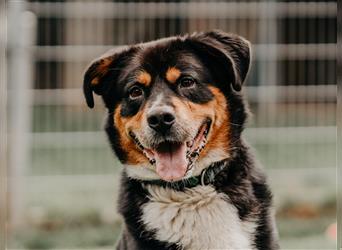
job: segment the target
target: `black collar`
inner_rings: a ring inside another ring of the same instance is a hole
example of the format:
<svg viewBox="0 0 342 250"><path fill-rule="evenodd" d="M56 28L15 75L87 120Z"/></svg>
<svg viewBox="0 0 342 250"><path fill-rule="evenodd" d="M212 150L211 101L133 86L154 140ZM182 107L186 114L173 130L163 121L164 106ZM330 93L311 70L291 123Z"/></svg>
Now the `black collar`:
<svg viewBox="0 0 342 250"><path fill-rule="evenodd" d="M188 177L190 178L182 180L175 182L168 182L161 180L146 180L142 181L143 184L156 185L158 186L170 188L179 191L181 191L187 188L191 188L195 187L199 185L208 185L214 183L216 175L219 173L227 166L227 160L223 160L223 161L213 163L207 168L206 168L202 171L200 175L196 176Z"/></svg>

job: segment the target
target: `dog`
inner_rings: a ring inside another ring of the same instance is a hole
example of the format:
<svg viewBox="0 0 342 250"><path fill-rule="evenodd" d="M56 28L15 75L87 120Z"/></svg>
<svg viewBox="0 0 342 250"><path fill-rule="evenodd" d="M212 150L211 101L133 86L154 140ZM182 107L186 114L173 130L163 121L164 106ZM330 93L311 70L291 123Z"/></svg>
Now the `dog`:
<svg viewBox="0 0 342 250"><path fill-rule="evenodd" d="M241 136L249 111L241 91L242 86L249 71L251 59L251 45L247 40L237 35L216 30L171 37L113 49L91 63L84 75L83 89L87 103L90 108L94 107L93 92L101 96L108 113L108 117L105 128L111 147L124 166L122 174L118 209L124 220L123 232L116 246L119 250L152 249L252 249L269 250L279 249L277 232L272 204L272 195L262 170L255 161L250 148Z"/></svg>

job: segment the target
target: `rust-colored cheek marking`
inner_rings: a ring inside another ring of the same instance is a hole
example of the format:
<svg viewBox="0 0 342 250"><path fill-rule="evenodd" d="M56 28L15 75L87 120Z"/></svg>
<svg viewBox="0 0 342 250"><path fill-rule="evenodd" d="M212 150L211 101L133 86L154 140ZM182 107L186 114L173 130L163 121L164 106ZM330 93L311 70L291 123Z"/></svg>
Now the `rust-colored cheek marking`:
<svg viewBox="0 0 342 250"><path fill-rule="evenodd" d="M218 88L214 87L209 87L215 98L207 103L203 104L198 104L191 102L183 102L177 98L173 98L172 101L176 108L177 112L181 112L192 121L197 121L196 124L200 124L202 122L207 118L211 118L212 122L210 133L205 147L201 153L199 157L200 159L206 156L208 152L214 149L220 149L228 153L229 153L230 124L229 122L230 118L227 107L227 103L225 98L223 94Z"/></svg>
<svg viewBox="0 0 342 250"><path fill-rule="evenodd" d="M208 141L200 157L204 157L210 150L216 149L220 149L228 153L229 153L230 137L231 130L230 119L230 115L227 107L228 105L225 98L223 94L218 88L214 87L209 87L215 97L210 103L211 108L215 110L215 115L213 121L210 134L208 138Z"/></svg>
<svg viewBox="0 0 342 250"><path fill-rule="evenodd" d="M94 73L95 77L91 80L91 84L94 85L100 84L99 83L100 81L103 76L108 72L108 68L112 62L112 61L111 57L107 57L109 58L104 58L102 59L98 62Z"/></svg>
<svg viewBox="0 0 342 250"><path fill-rule="evenodd" d="M137 76L137 81L141 84L145 86L149 86L151 83L151 75L145 71L140 71Z"/></svg>
<svg viewBox="0 0 342 250"><path fill-rule="evenodd" d="M127 118L121 116L121 104L115 109L114 116L114 126L118 129L120 140L120 145L123 150L127 153L127 160L126 164L130 164L135 165L141 164L148 163L148 160L143 154L140 150L138 150L135 144L129 136L128 134L128 130L137 131L141 130L141 124L143 117L143 110L139 111L135 116Z"/></svg>
<svg viewBox="0 0 342 250"><path fill-rule="evenodd" d="M170 67L170 69L169 67L166 73L166 78L168 82L172 83L176 83L176 82L180 76L181 75L181 71L178 69L174 67Z"/></svg>

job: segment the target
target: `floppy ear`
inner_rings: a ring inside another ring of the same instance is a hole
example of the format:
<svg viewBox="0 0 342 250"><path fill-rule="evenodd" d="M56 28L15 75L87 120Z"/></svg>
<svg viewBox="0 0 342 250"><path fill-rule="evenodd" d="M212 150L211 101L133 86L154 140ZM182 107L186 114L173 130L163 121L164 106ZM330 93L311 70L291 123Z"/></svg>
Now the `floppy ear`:
<svg viewBox="0 0 342 250"><path fill-rule="evenodd" d="M217 30L203 33L195 33L188 38L192 47L200 53L200 55L209 68L211 68L215 75L220 78L219 80L226 84L228 79L235 91L240 91L243 83L249 70L250 63L251 49L250 42L243 38L237 35L225 33L221 31Z"/></svg>
<svg viewBox="0 0 342 250"><path fill-rule="evenodd" d="M84 75L83 88L84 93L85 97L88 107L93 108L94 104L93 92L99 95L104 95L112 86L113 82L115 82L118 75L121 70L124 66L125 62L133 49L129 49L125 46L124 48L111 50L107 52L99 58L93 61L87 69Z"/></svg>

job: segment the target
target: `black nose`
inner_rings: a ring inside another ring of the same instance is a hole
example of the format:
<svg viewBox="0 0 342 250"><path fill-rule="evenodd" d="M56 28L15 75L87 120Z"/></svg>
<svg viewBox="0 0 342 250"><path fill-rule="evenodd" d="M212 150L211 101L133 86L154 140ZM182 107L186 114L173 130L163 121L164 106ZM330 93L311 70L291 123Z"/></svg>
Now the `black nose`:
<svg viewBox="0 0 342 250"><path fill-rule="evenodd" d="M175 121L175 117L171 113L165 112L157 112L159 113L154 113L149 115L147 119L149 126L156 131L161 133L165 133L171 128Z"/></svg>

